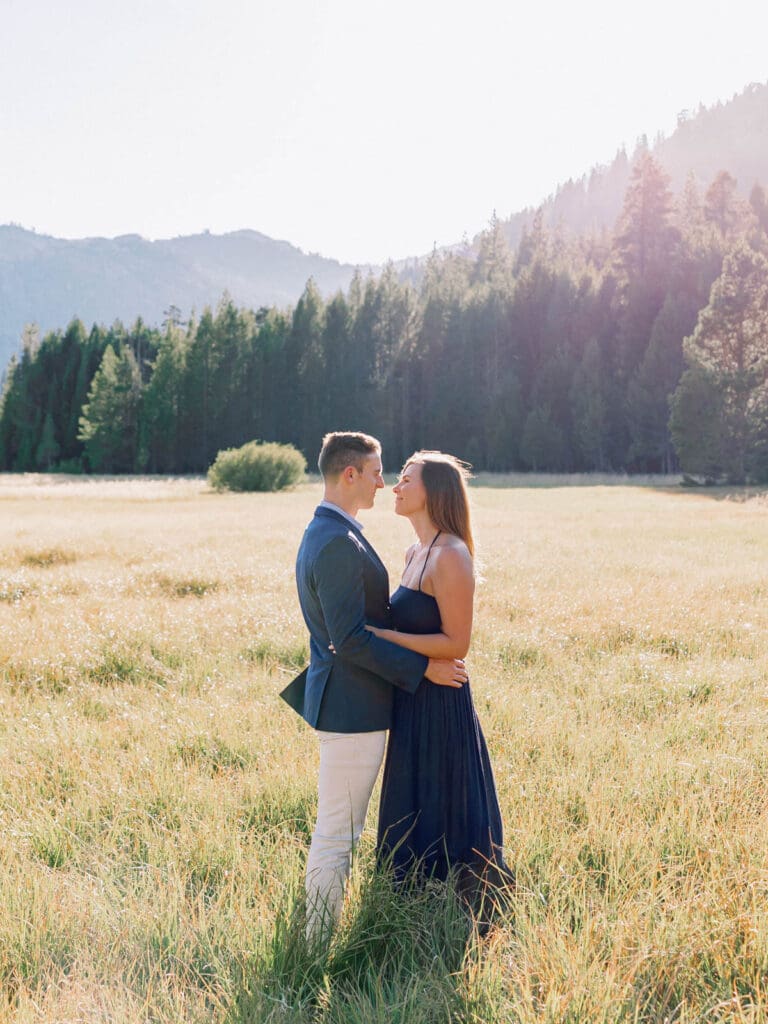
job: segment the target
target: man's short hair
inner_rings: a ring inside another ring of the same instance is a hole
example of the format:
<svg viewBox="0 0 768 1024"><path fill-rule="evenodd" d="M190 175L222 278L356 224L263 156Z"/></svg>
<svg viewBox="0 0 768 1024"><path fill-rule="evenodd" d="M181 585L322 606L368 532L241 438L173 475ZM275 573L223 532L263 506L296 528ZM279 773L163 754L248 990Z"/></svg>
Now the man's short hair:
<svg viewBox="0 0 768 1024"><path fill-rule="evenodd" d="M365 461L371 454L381 454L381 444L376 438L360 432L332 432L325 435L318 460L318 467L324 479L335 479L350 465L361 471Z"/></svg>

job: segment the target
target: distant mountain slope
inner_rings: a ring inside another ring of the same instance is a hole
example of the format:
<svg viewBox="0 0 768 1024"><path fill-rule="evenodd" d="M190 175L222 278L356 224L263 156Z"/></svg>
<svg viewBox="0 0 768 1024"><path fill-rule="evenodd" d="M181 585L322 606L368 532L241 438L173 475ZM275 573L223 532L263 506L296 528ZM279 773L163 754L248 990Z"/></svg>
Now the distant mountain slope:
<svg viewBox="0 0 768 1024"><path fill-rule="evenodd" d="M152 242L135 235L67 241L37 234L14 226L0 227L0 374L18 343L25 322L36 322L42 331L66 325L75 314L88 325L95 321L109 324L118 318L130 324L140 315L151 324L160 323L168 306L175 305L184 313L215 303L226 289L238 305L251 306L293 304L311 275L325 294L348 286L356 268L300 250L248 229L223 235L204 234ZM720 170L728 170L737 180L740 193L747 196L755 182L768 183L768 84L752 84L728 102L680 115L678 126L669 138L659 137L650 149L671 175L674 190L679 192L689 172L693 172L703 192ZM575 233L612 229L621 210L631 171L631 159L622 150L608 167L597 167L577 181L567 181L541 207L545 223ZM536 211L527 208L502 222L510 243L514 249ZM403 275L418 281L426 256L395 264Z"/></svg>
<svg viewBox="0 0 768 1024"><path fill-rule="evenodd" d="M64 326L76 315L89 326L94 322L112 323L116 318L131 324L140 314L148 323L159 323L170 305L176 305L186 316L193 307L199 312L206 304L215 304L226 289L237 304L257 308L262 305L287 305L296 302L310 275L324 294L347 288L356 268L317 255L307 254L284 241L277 241L255 231L243 230L223 235L204 234L150 242L137 235L76 240L64 240L37 234L16 226L0 226L0 374L18 345L24 324L35 321L43 331Z"/></svg>
<svg viewBox="0 0 768 1024"><path fill-rule="evenodd" d="M673 191L679 192L692 171L702 194L721 170L726 170L737 180L739 192L747 198L755 182L765 186L768 182L768 83L752 84L729 101L707 108L701 107L694 113L683 111L678 116L678 127L669 137L658 137L649 148L654 156L670 175ZM594 168L580 179L567 181L541 205L544 224L552 227L559 225L567 231L576 234L613 228L621 211L631 171L631 160L622 149L610 165ZM531 224L536 211L531 208L516 213L502 222L511 247L516 248L525 228Z"/></svg>

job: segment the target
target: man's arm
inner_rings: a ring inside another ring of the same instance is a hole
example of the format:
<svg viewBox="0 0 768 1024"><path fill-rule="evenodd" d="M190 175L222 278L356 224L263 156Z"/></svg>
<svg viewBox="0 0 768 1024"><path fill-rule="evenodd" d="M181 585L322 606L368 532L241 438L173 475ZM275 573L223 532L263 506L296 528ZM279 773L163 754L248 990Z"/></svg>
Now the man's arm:
<svg viewBox="0 0 768 1024"><path fill-rule="evenodd" d="M414 692L424 674L439 685L460 686L466 679L463 663L448 661L438 662L377 637L365 628L365 597L363 579L363 556L351 538L340 536L329 542L317 557L313 572L316 591L322 610L329 636L337 657L364 668L408 692Z"/></svg>

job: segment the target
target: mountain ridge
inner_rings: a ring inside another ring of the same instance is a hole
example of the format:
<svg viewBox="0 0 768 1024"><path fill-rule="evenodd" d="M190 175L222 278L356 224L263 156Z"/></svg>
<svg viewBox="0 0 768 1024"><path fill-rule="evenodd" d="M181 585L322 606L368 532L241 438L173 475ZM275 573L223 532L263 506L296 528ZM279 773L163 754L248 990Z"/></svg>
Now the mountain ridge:
<svg viewBox="0 0 768 1024"><path fill-rule="evenodd" d="M75 315L86 323L134 322L139 316L149 323L160 323L172 305L185 314L216 303L226 291L238 305L253 307L295 304L310 276L325 295L347 288L355 272L378 271L376 266L343 263L314 253L306 253L286 240L277 240L249 227L222 234L203 232L167 239L149 240L131 233L109 238L60 239L11 224L0 226L0 372L19 345L24 324L35 322L42 332L64 327ZM729 100L678 115L678 127L668 136L658 135L649 150L669 174L674 192L679 193L691 172L702 191L722 169L735 176L738 191L746 196L754 183L768 183L768 83L752 83ZM610 164L594 166L580 178L567 180L537 207L529 207L499 221L511 247L515 248L539 212L544 225L574 234L613 231L629 183L634 157L621 148ZM417 281L427 259L427 254L394 262L403 275ZM466 243L456 243L445 250L465 250Z"/></svg>
<svg viewBox="0 0 768 1024"><path fill-rule="evenodd" d="M159 323L171 305L185 313L215 304L226 291L238 304L246 306L288 305L296 301L310 276L326 295L348 286L355 272L371 269L304 252L285 240L276 240L254 229L244 228L219 235L205 232L168 239L148 240L137 234L125 234L111 238L96 236L79 239L61 239L12 224L0 226L0 366L5 366L12 352L16 350L25 324L35 322L43 333L64 326L75 316L87 323L134 322L140 315L146 322Z"/></svg>

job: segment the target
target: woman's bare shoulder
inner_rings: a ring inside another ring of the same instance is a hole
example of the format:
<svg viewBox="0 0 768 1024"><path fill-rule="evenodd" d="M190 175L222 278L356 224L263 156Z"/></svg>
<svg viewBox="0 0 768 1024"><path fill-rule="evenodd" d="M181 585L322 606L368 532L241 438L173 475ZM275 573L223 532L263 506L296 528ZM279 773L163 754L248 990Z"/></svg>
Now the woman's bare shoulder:
<svg viewBox="0 0 768 1024"><path fill-rule="evenodd" d="M468 569L472 573L473 567L473 560L465 542L458 536L451 534L445 534L435 549L438 556L435 563L441 563L445 569L452 570Z"/></svg>
<svg viewBox="0 0 768 1024"><path fill-rule="evenodd" d="M443 551L456 551L471 558L469 551L465 542L458 536L453 534L445 533L441 536L436 548Z"/></svg>

